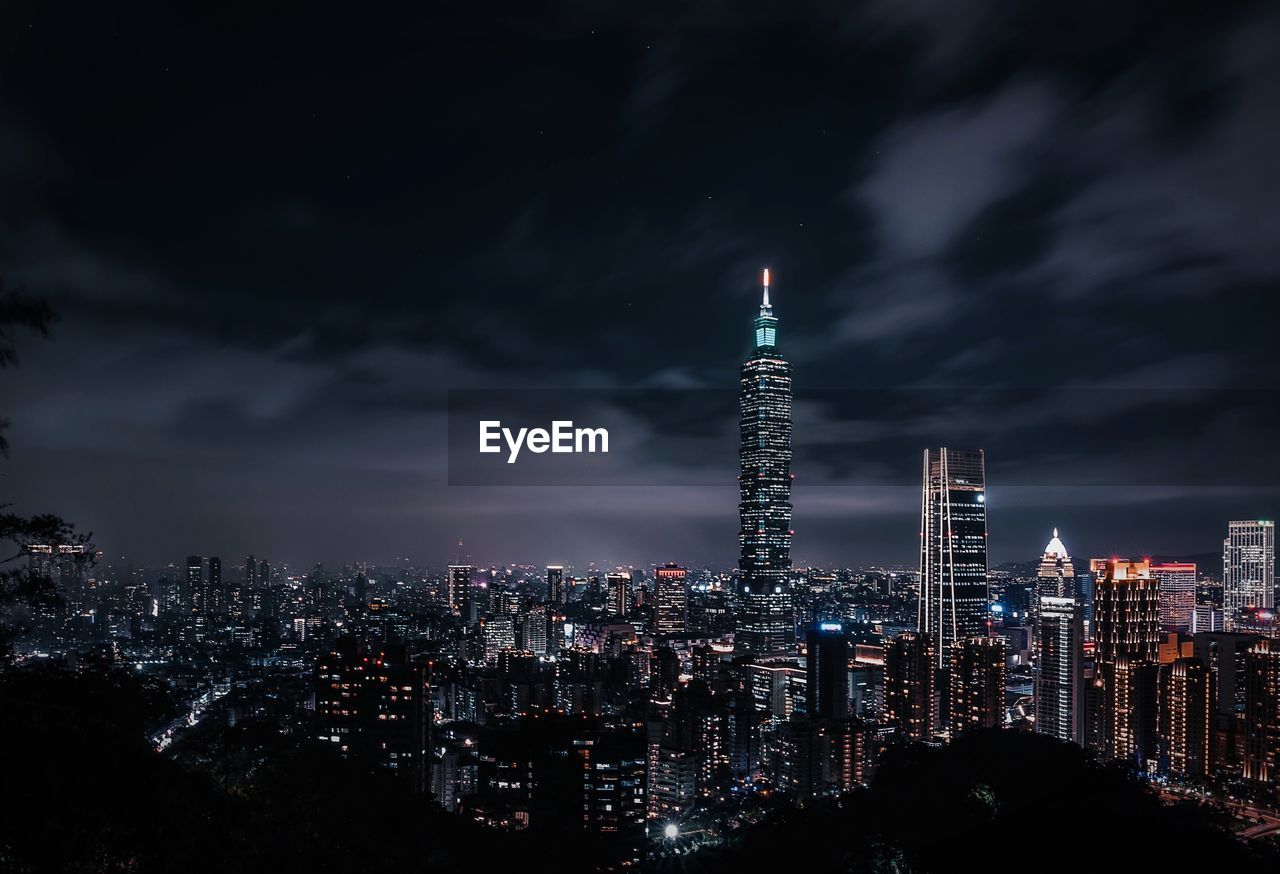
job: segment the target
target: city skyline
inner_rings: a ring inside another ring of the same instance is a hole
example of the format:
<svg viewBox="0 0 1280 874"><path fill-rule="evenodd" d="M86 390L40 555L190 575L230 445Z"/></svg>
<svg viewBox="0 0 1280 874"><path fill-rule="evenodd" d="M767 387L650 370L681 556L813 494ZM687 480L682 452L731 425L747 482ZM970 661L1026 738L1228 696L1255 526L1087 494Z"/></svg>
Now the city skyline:
<svg viewBox="0 0 1280 874"><path fill-rule="evenodd" d="M1080 870L1280 870L1280 641L1274 520L1280 512L1280 373L1266 300L1280 281L1280 10L1259 1L1073 4L895 0L639 4L611 0L359 7L343 3L189 6L10 2L0 11L0 568L0 861L23 871L508 872L548 859L563 871L956 871L984 856ZM1046 822L1086 825L1049 860L1036 844Z"/></svg>

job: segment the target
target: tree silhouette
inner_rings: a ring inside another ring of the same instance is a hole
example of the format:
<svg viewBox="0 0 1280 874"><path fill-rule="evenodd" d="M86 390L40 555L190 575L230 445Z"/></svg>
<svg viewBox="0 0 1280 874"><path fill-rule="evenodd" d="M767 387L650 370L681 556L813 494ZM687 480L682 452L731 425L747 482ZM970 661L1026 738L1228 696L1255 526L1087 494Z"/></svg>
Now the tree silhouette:
<svg viewBox="0 0 1280 874"><path fill-rule="evenodd" d="M811 802L802 809L785 807L726 847L695 854L690 867L711 872L794 865L798 858L813 870L942 872L992 867L1011 857L1054 870L1275 870L1280 861L1272 845L1238 841L1229 830L1230 816L1215 808L1190 802L1166 803L1125 765L1101 762L1077 746L1030 733L990 730L967 734L942 749L915 744L890 750L869 788L836 800Z"/></svg>
<svg viewBox="0 0 1280 874"><path fill-rule="evenodd" d="M53 514L23 515L11 511L9 502L0 502L0 542L8 551L0 555L0 666L9 660L13 638L25 631L21 612L15 609L16 605L38 606L58 599L50 577L33 574L16 563L28 555L29 547L36 544L68 544L86 547L76 560L91 560L90 535L77 532L72 524ZM6 290L4 281L0 278L0 370L18 366L17 334L24 329L45 339L49 336L58 315L48 302L14 289ZM9 425L8 419L0 415L0 454L7 458L9 448L4 433Z"/></svg>

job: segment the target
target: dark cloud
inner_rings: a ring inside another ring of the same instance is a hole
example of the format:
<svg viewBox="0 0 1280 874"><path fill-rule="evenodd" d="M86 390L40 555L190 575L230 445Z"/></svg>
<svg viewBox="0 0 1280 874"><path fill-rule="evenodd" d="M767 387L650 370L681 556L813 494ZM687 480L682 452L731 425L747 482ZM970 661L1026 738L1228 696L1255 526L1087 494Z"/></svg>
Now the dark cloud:
<svg viewBox="0 0 1280 874"><path fill-rule="evenodd" d="M1180 486L1160 468L1228 446L1257 423L1215 406L1172 433L1176 400L1157 404L1116 389L1275 388L1272 330L1260 307L1280 277L1276 19L1260 4L965 4L912 2L700 4L674 11L627 4L570 3L354 15L344 4L254 10L252 30L236 11L10 5L0 15L0 77L13 85L0 96L0 274L58 301L65 318L52 345L24 344L24 371L3 377L13 452L5 493L33 510L60 509L98 531L107 548L157 560L199 551L276 553L295 561L403 555L442 560L460 535L488 560L733 560L735 541L734 457L711 459L700 444L642 457L654 481L727 479L725 488L448 488L445 454L445 392L459 388L733 389L756 301L758 268L772 264L783 342L803 390L1018 388L1018 402L994 416L953 401L899 421L844 403L800 404L796 417L815 453L797 473L797 553L823 562L911 558L913 490L852 485L856 472L913 470L923 441L989 436L990 447L1064 420L1072 441L1021 440L1018 459L992 459L1010 478L1008 503L993 499L993 549L999 558L1034 553L1047 527L1075 528L1080 550L1180 552L1212 550L1226 516L1274 514L1268 483ZM1119 421L1152 432L1146 466L1115 489L1014 487L1026 470L1097 471ZM672 424L671 411L644 405L611 409L638 448L674 431L731 443L734 425ZM1066 386L1088 399L1064 410L1050 392Z"/></svg>

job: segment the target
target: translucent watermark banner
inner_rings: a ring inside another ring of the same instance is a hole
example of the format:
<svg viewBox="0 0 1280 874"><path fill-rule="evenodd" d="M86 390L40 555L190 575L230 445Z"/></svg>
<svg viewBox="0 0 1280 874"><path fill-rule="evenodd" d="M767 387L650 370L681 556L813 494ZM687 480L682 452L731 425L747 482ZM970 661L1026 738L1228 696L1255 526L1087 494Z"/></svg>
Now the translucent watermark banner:
<svg viewBox="0 0 1280 874"><path fill-rule="evenodd" d="M448 480L451 485L728 485L737 481L744 438L769 453L789 454L790 473L805 485L919 485L922 449L943 447L984 451L987 483L1005 486L1126 486L1131 485L1280 486L1280 392L1272 390L1126 389L930 389L803 390L790 398L789 441L785 402L749 406L748 428L743 430L741 393L727 390L450 390L448 397ZM772 417L768 429L755 429L752 417Z"/></svg>

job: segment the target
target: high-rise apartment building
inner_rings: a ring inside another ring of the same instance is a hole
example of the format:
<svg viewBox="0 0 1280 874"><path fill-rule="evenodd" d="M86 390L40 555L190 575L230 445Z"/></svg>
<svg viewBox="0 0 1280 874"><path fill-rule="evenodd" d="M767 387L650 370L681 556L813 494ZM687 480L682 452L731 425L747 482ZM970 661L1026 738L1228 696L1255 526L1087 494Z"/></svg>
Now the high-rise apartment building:
<svg viewBox="0 0 1280 874"><path fill-rule="evenodd" d="M1191 619L1191 626L1189 630L1192 635L1211 632L1222 632L1224 628L1224 615L1222 610L1210 604L1198 604L1193 607Z"/></svg>
<svg viewBox="0 0 1280 874"><path fill-rule="evenodd" d="M1273 521L1263 520L1230 521L1228 535L1223 544L1223 609L1227 630L1233 630L1235 617L1241 609L1249 607L1275 607L1274 575L1275 559L1275 527Z"/></svg>
<svg viewBox="0 0 1280 874"><path fill-rule="evenodd" d="M1194 657L1204 665L1210 674L1215 704L1214 727L1214 760L1221 767L1236 767L1243 761L1246 676L1247 651L1260 641L1259 636L1234 632L1198 632L1193 639Z"/></svg>
<svg viewBox="0 0 1280 874"><path fill-rule="evenodd" d="M548 652L548 626L549 620L544 608L535 607L525 615L521 624L522 648L539 656Z"/></svg>
<svg viewBox="0 0 1280 874"><path fill-rule="evenodd" d="M564 576L564 567L556 565L550 565L546 567L547 581L547 601L555 606L567 603L567 593Z"/></svg>
<svg viewBox="0 0 1280 874"><path fill-rule="evenodd" d="M1152 576L1149 562L1113 561L1108 562L1106 573L1096 582L1094 607L1095 679L1100 686L1098 735L1093 741L1107 757L1144 762L1155 757L1156 670L1160 638L1160 622L1158 581Z"/></svg>
<svg viewBox="0 0 1280 874"><path fill-rule="evenodd" d="M613 572L606 575L607 608L610 615L617 617L626 617L632 608L632 580L630 572Z"/></svg>
<svg viewBox="0 0 1280 874"><path fill-rule="evenodd" d="M639 867L645 859L646 782L647 757L643 738L621 733L605 733L596 737L575 741L573 747L580 767L581 793L579 807L582 825L587 837L603 854L597 861L604 870Z"/></svg>
<svg viewBox="0 0 1280 874"><path fill-rule="evenodd" d="M665 824L673 819L677 820L693 806L697 799L696 794L698 767L698 756L696 752L678 750L660 745L655 751L650 764L648 805L650 815Z"/></svg>
<svg viewBox="0 0 1280 874"><path fill-rule="evenodd" d="M190 610L194 613L205 613L208 608L206 601L207 593L204 570L204 559L200 556L189 556L186 561L185 588Z"/></svg>
<svg viewBox="0 0 1280 874"><path fill-rule="evenodd" d="M1213 773L1212 740L1214 724L1214 702L1211 673L1202 662L1194 658L1181 658L1160 666L1158 693L1158 729L1161 771L1174 777L1188 779L1209 777Z"/></svg>
<svg viewBox="0 0 1280 874"><path fill-rule="evenodd" d="M807 712L810 717L822 719L842 719L849 715L850 694L849 673L849 645L842 626L838 623L824 622L808 630L806 637L806 670Z"/></svg>
<svg viewBox="0 0 1280 874"><path fill-rule="evenodd" d="M1247 779L1264 783L1275 782L1280 775L1277 768L1280 763L1280 642L1272 639L1263 639L1246 650L1244 662L1244 759L1243 776Z"/></svg>
<svg viewBox="0 0 1280 874"><path fill-rule="evenodd" d="M316 659L313 678L315 698L315 736L321 742L332 745L341 755L359 758L397 773L417 792L425 791L429 775L429 735L431 724L431 702L425 665L411 662L404 646L369 650L352 637L338 638L331 650Z"/></svg>
<svg viewBox="0 0 1280 874"><path fill-rule="evenodd" d="M206 571L206 596L206 612L219 613L225 610L227 606L226 592L223 586L221 559L215 556L208 559Z"/></svg>
<svg viewBox="0 0 1280 874"><path fill-rule="evenodd" d="M1039 600L1039 612L1037 620L1038 656L1034 689L1035 711L1035 732L1084 746L1086 725L1084 659L1084 607L1073 598L1042 596Z"/></svg>
<svg viewBox="0 0 1280 874"><path fill-rule="evenodd" d="M938 705L935 686L937 665L934 645L930 635L917 632L906 632L886 642L884 679L885 695L885 721L895 726L904 736L913 740L926 740L932 737L936 728Z"/></svg>
<svg viewBox="0 0 1280 874"><path fill-rule="evenodd" d="M655 632L660 635L679 634L688 630L688 597L687 570L673 563L669 563L655 570Z"/></svg>
<svg viewBox="0 0 1280 874"><path fill-rule="evenodd" d="M1151 574L1158 580L1160 596L1160 620L1162 630L1166 632L1188 632L1191 627L1196 598L1197 566L1193 563L1177 562L1151 563Z"/></svg>
<svg viewBox="0 0 1280 874"><path fill-rule="evenodd" d="M82 544L28 544L26 548L28 563L28 572L32 579L47 581L65 598L73 612L87 608L91 599L84 570L91 556L86 546Z"/></svg>
<svg viewBox="0 0 1280 874"><path fill-rule="evenodd" d="M948 724L953 735L975 729L1004 727L1005 665L1006 651L1004 637L970 637L953 646L950 659L948 707Z"/></svg>
<svg viewBox="0 0 1280 874"><path fill-rule="evenodd" d="M499 653L505 650L514 649L516 644L515 638L514 617L510 614L495 614L482 618L481 637L483 643L486 664L496 664Z"/></svg>
<svg viewBox="0 0 1280 874"><path fill-rule="evenodd" d="M473 569L472 565L450 565L447 570L447 599L450 610L456 614L461 614L470 597L470 590L472 585Z"/></svg>

